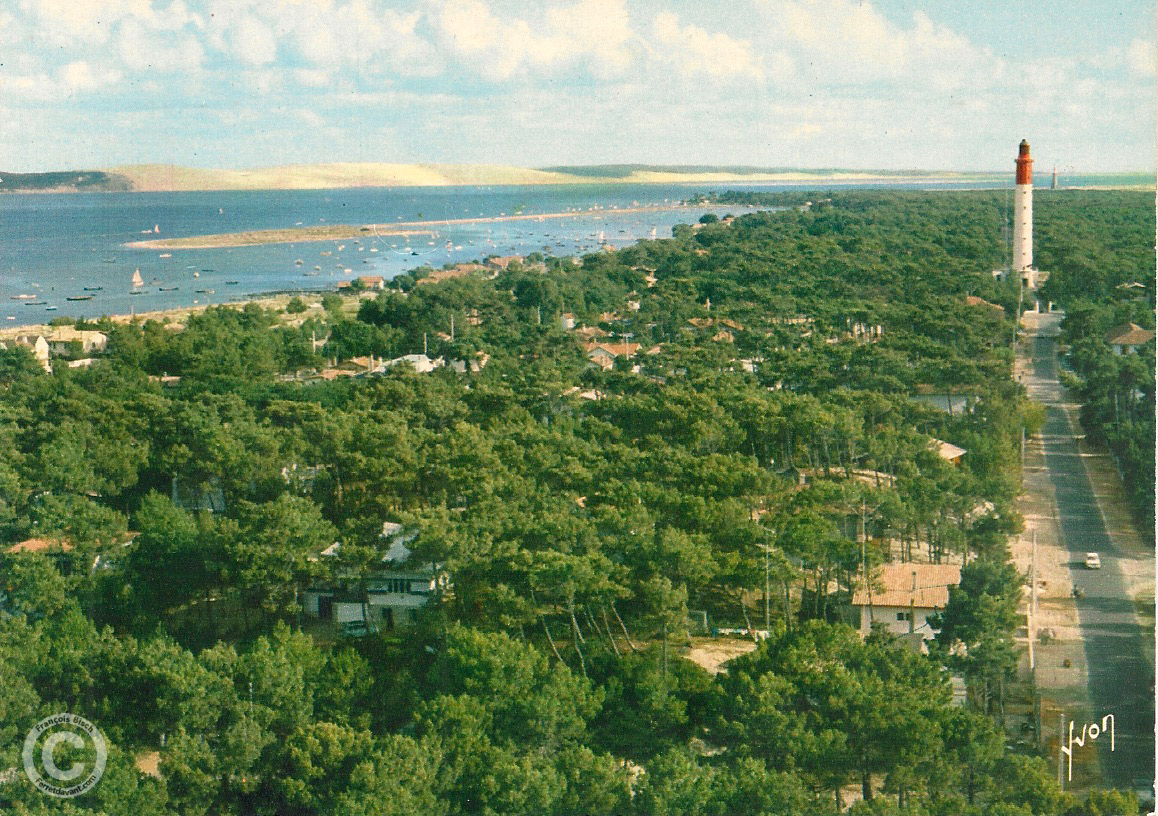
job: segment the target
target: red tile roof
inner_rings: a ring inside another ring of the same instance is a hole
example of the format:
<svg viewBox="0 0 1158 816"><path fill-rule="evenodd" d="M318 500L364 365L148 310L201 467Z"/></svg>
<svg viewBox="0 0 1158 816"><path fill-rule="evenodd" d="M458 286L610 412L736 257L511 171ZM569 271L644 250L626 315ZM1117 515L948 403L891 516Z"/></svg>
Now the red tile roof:
<svg viewBox="0 0 1158 816"><path fill-rule="evenodd" d="M948 602L950 587L960 584L961 570L959 565L906 563L884 564L875 571L872 592L872 605L877 606L887 606L902 607L911 605L923 609L944 608ZM867 606L869 602L868 587L861 586L856 590L851 601L852 606ZM915 573L916 591L913 591Z"/></svg>
<svg viewBox="0 0 1158 816"><path fill-rule="evenodd" d="M1147 330L1133 323L1128 323L1114 328L1106 335L1106 342L1112 345L1134 346L1147 344L1153 341L1155 337L1155 331Z"/></svg>

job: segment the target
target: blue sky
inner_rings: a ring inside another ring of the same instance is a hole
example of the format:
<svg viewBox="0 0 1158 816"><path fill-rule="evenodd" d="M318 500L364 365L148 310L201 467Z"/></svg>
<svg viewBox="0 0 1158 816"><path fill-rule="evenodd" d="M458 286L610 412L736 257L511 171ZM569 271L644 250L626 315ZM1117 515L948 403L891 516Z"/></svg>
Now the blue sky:
<svg viewBox="0 0 1158 816"><path fill-rule="evenodd" d="M630 162L909 169L1010 170L1017 141L1028 137L1041 170L1056 163L1063 171L1153 170L1155 161L1155 7L1151 2L927 2L831 0L558 0L4 0L0 16L0 170L23 171L155 163L234 168L317 162L466 162L529 166Z"/></svg>

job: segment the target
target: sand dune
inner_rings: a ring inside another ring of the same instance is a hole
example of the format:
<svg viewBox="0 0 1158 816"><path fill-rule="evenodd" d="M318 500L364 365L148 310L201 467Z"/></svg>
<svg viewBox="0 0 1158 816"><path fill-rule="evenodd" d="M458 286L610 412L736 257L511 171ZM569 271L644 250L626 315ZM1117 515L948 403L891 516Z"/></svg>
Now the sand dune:
<svg viewBox="0 0 1158 816"><path fill-rule="evenodd" d="M110 171L129 179L138 191L318 189L359 187L431 186L514 184L559 184L591 181L566 174L546 172L532 169L494 165L409 164L375 163L329 163L325 164L293 165L242 170L212 170L165 165L132 165L119 167Z"/></svg>
<svg viewBox="0 0 1158 816"><path fill-rule="evenodd" d="M636 170L625 176L607 177L556 172L500 165L366 163L327 163L294 165L238 170L201 169L168 165L130 165L112 168L108 172L127 178L135 190L148 191L322 189L357 187L378 187L625 183L729 183L760 182L783 183L896 181L896 175L862 172L802 171L749 173ZM904 181L969 179L988 180L992 176L984 174L962 174L945 172L920 177L906 176Z"/></svg>

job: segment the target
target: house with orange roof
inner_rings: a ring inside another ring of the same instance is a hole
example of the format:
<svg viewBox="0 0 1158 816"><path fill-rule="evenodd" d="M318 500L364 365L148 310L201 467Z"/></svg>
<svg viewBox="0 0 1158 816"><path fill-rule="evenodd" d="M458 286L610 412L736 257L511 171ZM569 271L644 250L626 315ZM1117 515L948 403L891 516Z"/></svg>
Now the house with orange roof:
<svg viewBox="0 0 1158 816"><path fill-rule="evenodd" d="M863 584L852 594L851 605L859 618L859 631L865 635L870 633L874 625L882 626L888 631L898 635L917 634L926 640L933 638L936 633L929 621L930 617L945 608L949 599L950 588L959 585L961 578L961 569L959 565L943 564L893 563L880 566L873 573L872 581Z"/></svg>

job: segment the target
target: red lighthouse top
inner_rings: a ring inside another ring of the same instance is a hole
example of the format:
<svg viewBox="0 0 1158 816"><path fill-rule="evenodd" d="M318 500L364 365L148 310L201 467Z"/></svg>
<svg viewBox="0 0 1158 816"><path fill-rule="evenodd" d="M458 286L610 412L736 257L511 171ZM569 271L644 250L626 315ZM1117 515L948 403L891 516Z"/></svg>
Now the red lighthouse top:
<svg viewBox="0 0 1158 816"><path fill-rule="evenodd" d="M1023 139L1019 145L1019 152L1016 161L1016 185L1032 185L1032 166L1033 160L1030 156L1030 147L1029 142Z"/></svg>

